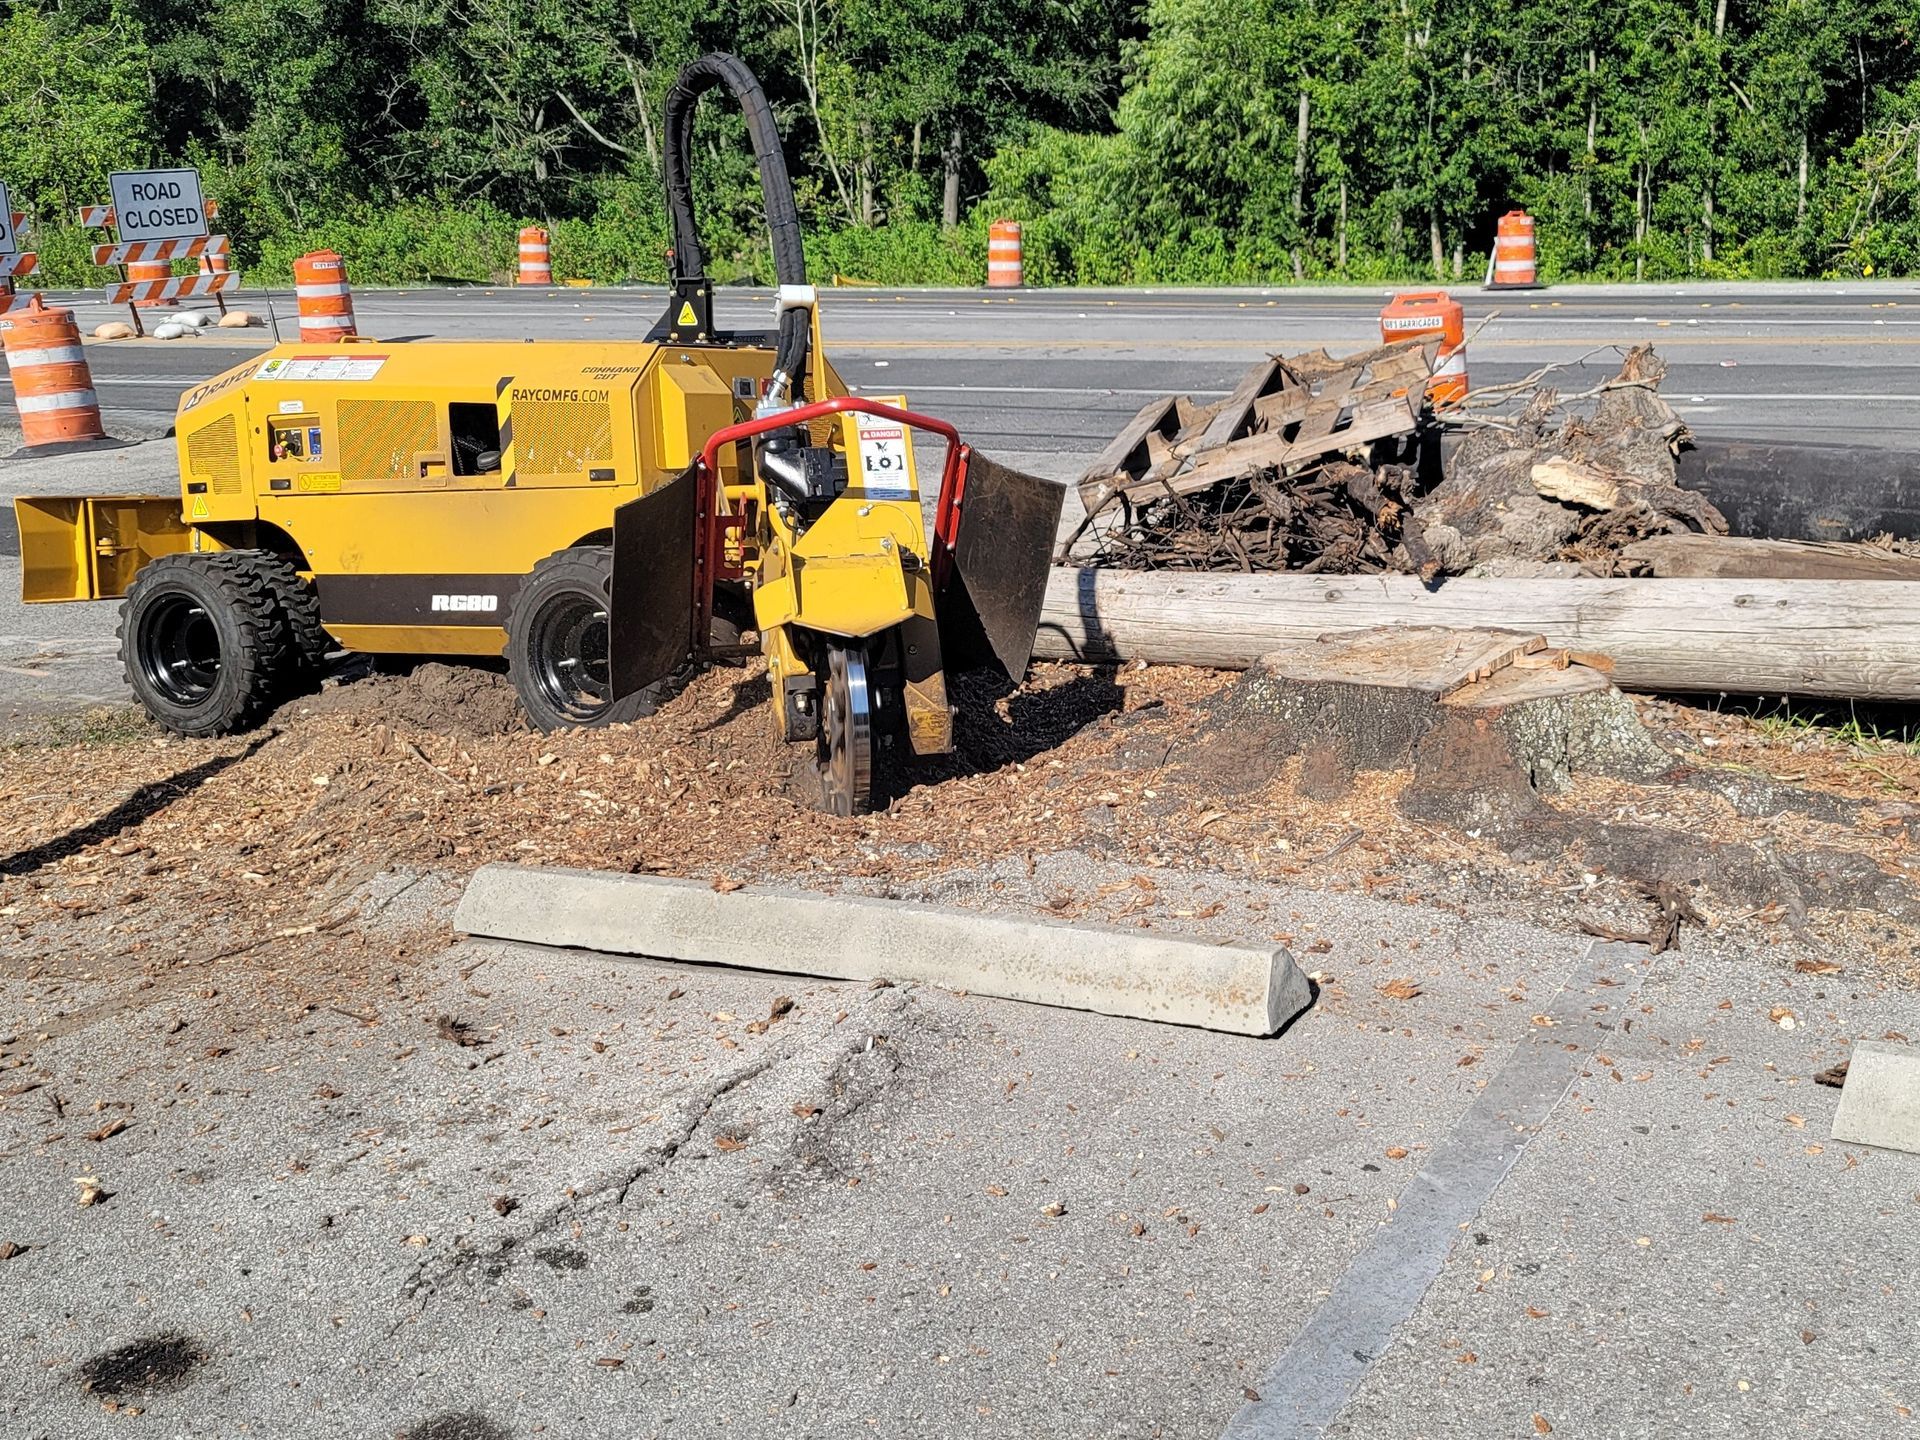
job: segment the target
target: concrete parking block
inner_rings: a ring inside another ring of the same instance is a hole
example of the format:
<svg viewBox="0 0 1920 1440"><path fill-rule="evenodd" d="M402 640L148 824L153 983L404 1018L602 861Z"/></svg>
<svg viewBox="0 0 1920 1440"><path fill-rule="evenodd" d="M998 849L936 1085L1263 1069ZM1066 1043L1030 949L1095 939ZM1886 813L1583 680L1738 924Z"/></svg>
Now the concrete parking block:
<svg viewBox="0 0 1920 1440"><path fill-rule="evenodd" d="M476 872L463 895L454 923L464 933L527 943L845 979L889 978L921 981L984 995L1243 1034L1272 1035L1311 1004L1311 987L1287 950L1274 945L1222 944L1160 934L1029 920L857 896L836 896L757 886L724 892L705 882L559 868L495 866Z"/></svg>
<svg viewBox="0 0 1920 1440"><path fill-rule="evenodd" d="M1845 1082L1831 1130L1832 1140L1920 1153L1920 1051L1911 1046L1885 1042L1859 1041L1851 1049Z"/></svg>

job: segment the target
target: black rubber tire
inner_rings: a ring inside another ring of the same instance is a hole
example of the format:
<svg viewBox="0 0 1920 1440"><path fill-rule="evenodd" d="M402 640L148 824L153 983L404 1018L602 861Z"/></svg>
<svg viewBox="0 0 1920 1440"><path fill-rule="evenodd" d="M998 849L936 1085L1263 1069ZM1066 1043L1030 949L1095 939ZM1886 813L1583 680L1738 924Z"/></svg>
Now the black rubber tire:
<svg viewBox="0 0 1920 1440"><path fill-rule="evenodd" d="M625 722L651 714L667 690L664 682L618 700L607 699L606 614L611 592L612 550L605 546L583 546L557 552L537 563L515 596L506 619L508 672L530 724L544 732L567 728L591 728Z"/></svg>
<svg viewBox="0 0 1920 1440"><path fill-rule="evenodd" d="M253 727L271 709L294 662L292 644L275 591L260 571L258 551L165 555L140 570L122 602L118 633L126 680L144 709L161 727L186 737L217 736Z"/></svg>
<svg viewBox="0 0 1920 1440"><path fill-rule="evenodd" d="M255 572L272 588L290 644L292 662L284 678L284 694L302 693L317 686L330 670L330 654L340 648L322 624L318 595L312 583L302 578L294 563L268 551L231 552L251 558Z"/></svg>

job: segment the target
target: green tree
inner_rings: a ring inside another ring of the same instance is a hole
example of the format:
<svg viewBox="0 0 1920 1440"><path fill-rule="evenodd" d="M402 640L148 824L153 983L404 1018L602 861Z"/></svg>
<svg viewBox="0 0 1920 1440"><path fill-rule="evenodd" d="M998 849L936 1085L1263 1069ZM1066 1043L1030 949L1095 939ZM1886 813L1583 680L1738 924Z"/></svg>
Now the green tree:
<svg viewBox="0 0 1920 1440"><path fill-rule="evenodd" d="M151 159L144 47L137 36L113 25L61 24L37 7L17 6L0 21L0 132L9 138L0 159L0 179L10 184L16 208L30 209L46 220L70 222L77 206L104 202L109 172Z"/></svg>

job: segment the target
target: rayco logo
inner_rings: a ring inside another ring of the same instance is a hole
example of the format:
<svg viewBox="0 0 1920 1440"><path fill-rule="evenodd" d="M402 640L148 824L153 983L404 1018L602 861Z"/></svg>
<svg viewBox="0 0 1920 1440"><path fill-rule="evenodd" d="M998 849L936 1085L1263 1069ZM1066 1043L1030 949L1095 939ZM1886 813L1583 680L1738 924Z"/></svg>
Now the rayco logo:
<svg viewBox="0 0 1920 1440"><path fill-rule="evenodd" d="M434 594L431 598L431 610L437 612L496 612L499 606L499 596L489 594Z"/></svg>
<svg viewBox="0 0 1920 1440"><path fill-rule="evenodd" d="M509 398L515 403L527 402L548 403L605 403L608 399L608 391L602 389L513 387Z"/></svg>

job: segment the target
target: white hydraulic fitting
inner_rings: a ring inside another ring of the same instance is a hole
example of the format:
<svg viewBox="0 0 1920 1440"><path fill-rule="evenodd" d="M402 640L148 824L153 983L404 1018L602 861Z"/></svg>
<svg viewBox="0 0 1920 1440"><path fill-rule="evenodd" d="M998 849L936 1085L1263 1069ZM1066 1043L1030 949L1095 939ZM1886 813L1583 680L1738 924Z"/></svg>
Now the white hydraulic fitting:
<svg viewBox="0 0 1920 1440"><path fill-rule="evenodd" d="M817 288L812 285L781 284L778 288L776 296L776 317L784 315L787 311L795 309L814 310L817 304Z"/></svg>

